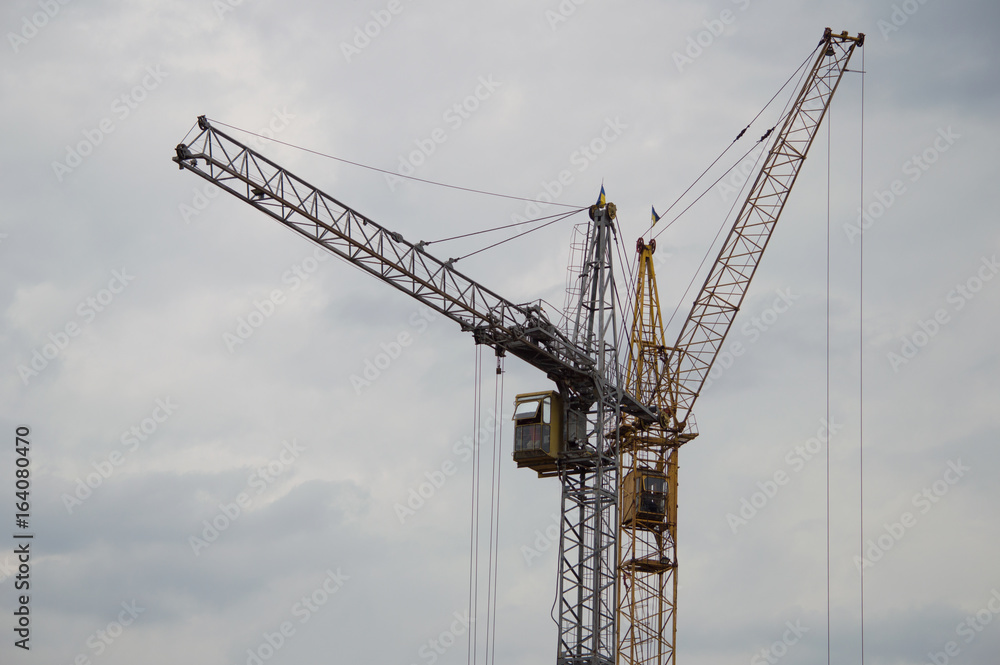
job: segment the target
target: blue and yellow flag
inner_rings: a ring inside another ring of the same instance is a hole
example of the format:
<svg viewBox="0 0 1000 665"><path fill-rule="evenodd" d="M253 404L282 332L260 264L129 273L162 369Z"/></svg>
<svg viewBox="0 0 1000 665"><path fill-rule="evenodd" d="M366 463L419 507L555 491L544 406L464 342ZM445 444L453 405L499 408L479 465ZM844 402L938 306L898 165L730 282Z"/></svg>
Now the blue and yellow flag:
<svg viewBox="0 0 1000 665"><path fill-rule="evenodd" d="M660 217L655 210L655 207L651 207L652 211L652 222L651 226L655 226L655 224L659 221Z"/></svg>
<svg viewBox="0 0 1000 665"><path fill-rule="evenodd" d="M597 207L604 207L606 204L606 200L605 189L602 183L600 194L597 203Z"/></svg>

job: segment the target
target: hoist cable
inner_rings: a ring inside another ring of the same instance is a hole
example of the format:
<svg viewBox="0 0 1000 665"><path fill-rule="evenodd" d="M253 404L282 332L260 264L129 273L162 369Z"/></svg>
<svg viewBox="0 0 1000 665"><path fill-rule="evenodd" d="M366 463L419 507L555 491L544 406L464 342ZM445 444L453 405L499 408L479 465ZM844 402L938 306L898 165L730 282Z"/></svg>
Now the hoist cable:
<svg viewBox="0 0 1000 665"><path fill-rule="evenodd" d="M863 453L864 417L864 308L864 230L862 229L859 240L859 388L859 479L860 549L864 552L864 457ZM864 113L865 91L865 52L862 48L860 111L860 205L864 207ZM865 663L865 625L864 566L862 566L860 575L861 665Z"/></svg>
<svg viewBox="0 0 1000 665"><path fill-rule="evenodd" d="M396 177L447 188L490 196L534 203L540 203L535 199L503 194L472 188L459 186L401 174L356 162L293 144L237 127L212 118L210 122L266 140L319 156L343 163ZM582 206L553 202L544 202L552 205L571 208L578 208Z"/></svg>
<svg viewBox="0 0 1000 665"><path fill-rule="evenodd" d="M480 515L483 496L482 478L483 396L483 368L482 345L477 344L475 358L473 461L470 540L470 587L468 615L473 622L469 637L468 662L472 665L478 660L478 638L482 630L485 645L483 654L486 665L495 661L496 635L496 614L498 586L500 503L500 484L502 473L502 415L503 385L502 356L497 356L497 369L494 388L491 465L490 471L489 530L487 553L485 615L485 622L479 622L474 619L480 614L478 601L481 582L479 570L480 542Z"/></svg>
<svg viewBox="0 0 1000 665"><path fill-rule="evenodd" d="M826 345L825 372L826 377L825 394L825 416L827 425L826 442L826 584L826 619L827 665L831 662L831 510L830 492L831 488L830 450L832 440L830 424L830 377L831 307L830 303L831 289L831 225L830 221L831 195L832 103L828 109L827 118L828 139L827 146L826 247Z"/></svg>
<svg viewBox="0 0 1000 665"><path fill-rule="evenodd" d="M486 581L487 591L486 603L485 642L484 663L488 665L490 661L489 657L491 641L492 602L494 597L493 576L494 567L496 563L494 556L494 530L496 526L495 514L497 499L497 445L496 430L494 426L493 431L491 454L490 487L488 555L487 577ZM493 412L495 416L497 404L499 392L499 375L495 377Z"/></svg>
<svg viewBox="0 0 1000 665"><path fill-rule="evenodd" d="M481 345L475 345L475 352L473 422L473 467L472 471L470 541L469 605L467 617L471 619L475 617L478 606L478 522L479 500L479 418L481 398ZM478 624L474 624L468 635L468 664L473 665L476 661Z"/></svg>
<svg viewBox="0 0 1000 665"><path fill-rule="evenodd" d="M499 548L500 506L501 493L502 453L503 440L502 433L503 375L503 356L498 354L495 384L493 417L494 421L494 474L495 478L493 482L494 488L491 498L491 533L490 564L488 576L488 584L492 601L487 600L487 636L486 659L487 664L495 662L496 632L496 611L498 588Z"/></svg>

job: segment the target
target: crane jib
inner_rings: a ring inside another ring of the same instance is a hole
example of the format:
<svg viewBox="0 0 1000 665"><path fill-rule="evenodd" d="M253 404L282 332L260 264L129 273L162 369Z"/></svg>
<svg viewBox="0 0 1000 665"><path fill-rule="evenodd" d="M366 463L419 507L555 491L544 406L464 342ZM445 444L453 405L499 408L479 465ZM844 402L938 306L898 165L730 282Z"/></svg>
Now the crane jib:
<svg viewBox="0 0 1000 665"><path fill-rule="evenodd" d="M779 131L775 134L764 162L708 275L680 332L670 357L671 372L677 379L677 418L682 421L687 417L705 382L746 294L750 283L806 156L855 48L863 45L864 33L852 38L846 32L835 34L827 27L812 65Z"/></svg>
<svg viewBox="0 0 1000 665"><path fill-rule="evenodd" d="M198 120L199 134L188 144L177 144L173 161L242 200L338 256L421 301L473 333L476 341L522 358L554 380L582 393L594 392L594 381L600 381L592 358L549 321L538 304L514 304L462 274L448 261L441 261L424 250L422 242L415 245L301 179L264 156L215 127L202 115ZM615 386L607 386L609 391L621 393L623 409L652 421L657 415Z"/></svg>

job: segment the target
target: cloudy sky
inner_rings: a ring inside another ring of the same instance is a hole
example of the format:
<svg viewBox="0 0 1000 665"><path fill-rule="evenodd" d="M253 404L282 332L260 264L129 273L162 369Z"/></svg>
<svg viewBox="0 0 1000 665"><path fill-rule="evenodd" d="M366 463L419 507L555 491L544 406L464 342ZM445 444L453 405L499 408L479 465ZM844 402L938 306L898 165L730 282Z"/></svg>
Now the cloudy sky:
<svg viewBox="0 0 1000 665"><path fill-rule="evenodd" d="M870 664L994 663L1000 650L999 491L996 322L1000 296L996 203L998 87L995 41L1000 12L993 2L767 0L449 3L438 0L86 2L9 0L0 8L3 172L0 220L0 525L0 660L5 663L381 663L466 663L476 348L457 326L341 261L316 255L309 243L170 162L197 115L392 172L520 197L587 206L602 185L618 208L624 248L647 230L650 204L666 209L757 113L810 53L826 26L869 36L862 51L846 75L723 351L730 353L695 407L701 434L681 455L678 658L681 663L826 663L828 626L834 663L860 661L864 565L864 656ZM558 511L558 485L509 462L511 397L551 386L539 371L508 358L503 383L496 662L535 665L554 659L555 550L549 537ZM436 240L536 215L528 202L425 186L260 140L262 152L411 241ZM570 235L579 216L460 262L465 273L515 302L562 303ZM664 310L682 309L666 336L674 340L692 297L683 294L736 196L740 177L731 175L679 220L658 238L659 287ZM18 590L14 534L30 532L30 652L14 647ZM15 526L16 428L27 427L31 462L29 529ZM494 360L483 361L484 493L493 438ZM431 246L440 258L462 256L500 237L493 235ZM755 141L780 112L772 105L744 137ZM481 612L477 639L482 662L486 620ZM731 166L749 144L722 160Z"/></svg>

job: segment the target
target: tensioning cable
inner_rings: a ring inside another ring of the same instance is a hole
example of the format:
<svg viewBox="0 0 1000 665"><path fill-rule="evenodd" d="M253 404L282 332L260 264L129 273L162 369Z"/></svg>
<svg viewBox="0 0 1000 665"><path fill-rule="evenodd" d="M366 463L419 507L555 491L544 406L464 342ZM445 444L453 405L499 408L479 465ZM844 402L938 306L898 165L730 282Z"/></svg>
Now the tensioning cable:
<svg viewBox="0 0 1000 665"><path fill-rule="evenodd" d="M586 208L580 208L559 215L554 219L546 223L492 244L464 255L453 260L458 261L506 243L535 231L536 231L563 220L584 210Z"/></svg>
<svg viewBox="0 0 1000 665"><path fill-rule="evenodd" d="M557 217L561 219L565 219L565 213L557 213L547 216L504 225L444 238L431 241L423 241L424 246L432 244L445 242L510 228L547 220ZM579 212L587 208L581 208L573 212ZM533 231L538 229L532 229L528 231Z"/></svg>
<svg viewBox="0 0 1000 665"><path fill-rule="evenodd" d="M273 137L269 137L225 123L211 117L211 122L253 136L312 154L350 165L396 177L441 187L501 198L538 203L535 199L492 192L474 188L466 187L405 175L338 157L325 153L286 142ZM583 206L553 202L545 202L551 205L569 208L580 208Z"/></svg>
<svg viewBox="0 0 1000 665"><path fill-rule="evenodd" d="M760 110L748 124L733 140L678 197L660 216L661 218L667 215L680 201L719 161L744 135L788 85L811 60L817 49L813 50ZM652 222L642 235L643 237L650 232L656 223ZM672 220L671 224L687 210L687 208ZM710 190L718 181L707 188ZM734 164L726 173L735 168ZM736 162L741 163L742 159Z"/></svg>

